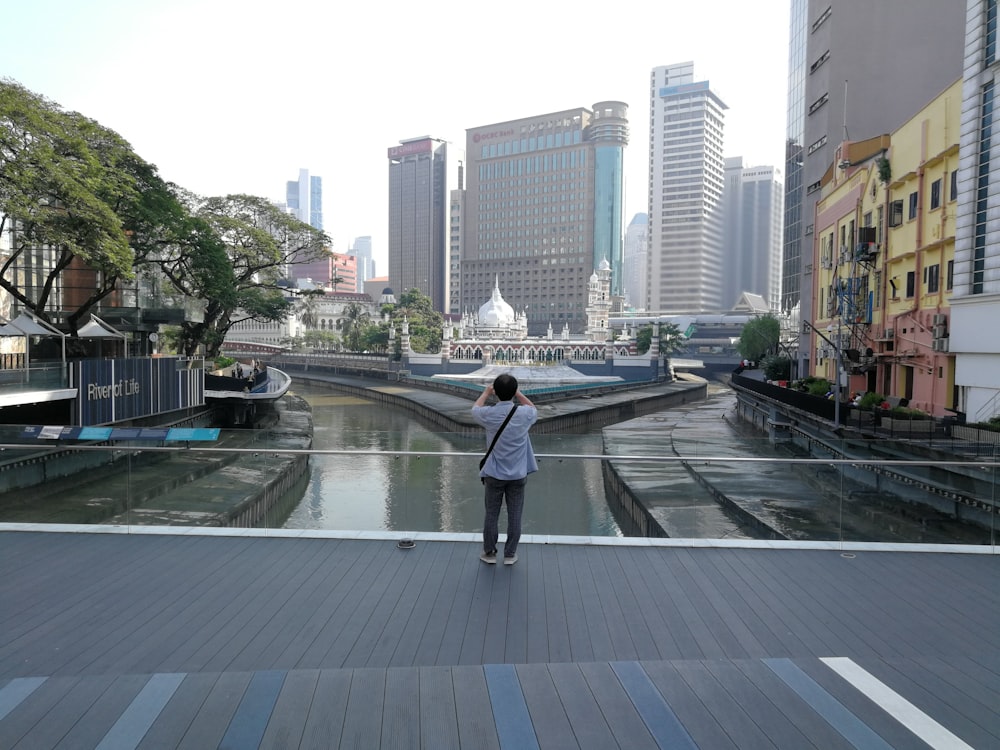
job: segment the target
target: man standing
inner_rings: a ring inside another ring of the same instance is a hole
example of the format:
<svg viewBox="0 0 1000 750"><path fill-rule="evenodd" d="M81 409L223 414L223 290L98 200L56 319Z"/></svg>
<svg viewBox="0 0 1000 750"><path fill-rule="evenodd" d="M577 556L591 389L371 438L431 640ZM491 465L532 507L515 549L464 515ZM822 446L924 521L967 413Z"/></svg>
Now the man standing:
<svg viewBox="0 0 1000 750"><path fill-rule="evenodd" d="M480 557L483 562L494 565L497 561L498 519L502 504L506 499L508 524L504 552L504 565L513 565L517 560L516 552L521 533L521 521L527 475L538 469L528 432L538 417L536 406L518 389L518 382L512 375L503 373L487 386L472 407L472 416L486 431L487 446L490 445L517 401L517 407L509 421L502 431L480 472L485 488L485 517L483 533L483 552ZM486 400L494 394L499 402L492 406L485 406Z"/></svg>

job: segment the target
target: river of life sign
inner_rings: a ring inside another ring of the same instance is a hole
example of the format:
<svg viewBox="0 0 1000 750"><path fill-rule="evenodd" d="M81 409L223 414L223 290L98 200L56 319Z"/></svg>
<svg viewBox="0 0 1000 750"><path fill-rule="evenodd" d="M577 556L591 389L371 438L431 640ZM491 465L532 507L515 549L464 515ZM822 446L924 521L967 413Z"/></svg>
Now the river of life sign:
<svg viewBox="0 0 1000 750"><path fill-rule="evenodd" d="M131 358L129 359L83 360L71 364L72 385L77 388L76 421L78 425L106 424L153 415L204 404L203 370L183 367L177 358Z"/></svg>

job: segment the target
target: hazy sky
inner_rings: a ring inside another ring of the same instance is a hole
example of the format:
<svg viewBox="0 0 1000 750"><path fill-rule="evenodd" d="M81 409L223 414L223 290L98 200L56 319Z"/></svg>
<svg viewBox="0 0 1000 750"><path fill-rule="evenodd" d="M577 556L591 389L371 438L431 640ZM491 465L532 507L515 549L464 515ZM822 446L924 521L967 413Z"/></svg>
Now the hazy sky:
<svg viewBox="0 0 1000 750"><path fill-rule="evenodd" d="M379 274L386 274L387 149L402 140L428 134L465 147L465 129L614 99L628 102L631 142L626 151L626 221L646 208L650 69L693 59L696 80L707 80L726 103L726 156L743 155L745 165L783 165L787 86L789 0L718 0L711 2L624 0L609 4L553 2L513 3L444 1L435 3L220 0L22 0L4 4L0 74L120 132L143 158L157 165L163 177L203 196L242 192L284 201L285 183L305 168L324 179L324 226L338 252L347 250L355 236L372 235Z"/></svg>

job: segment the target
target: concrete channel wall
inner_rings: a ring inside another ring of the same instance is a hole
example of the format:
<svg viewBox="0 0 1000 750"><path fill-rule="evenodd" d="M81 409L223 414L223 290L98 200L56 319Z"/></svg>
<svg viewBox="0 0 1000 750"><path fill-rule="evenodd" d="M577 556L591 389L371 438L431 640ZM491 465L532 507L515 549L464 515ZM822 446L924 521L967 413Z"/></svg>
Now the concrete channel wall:
<svg viewBox="0 0 1000 750"><path fill-rule="evenodd" d="M707 382L699 378L690 378L619 389L603 386L587 393L578 390L546 394L536 402L540 418L533 429L535 433L560 432L611 424L695 401L703 401L707 393ZM467 392L461 396L453 394L453 389L445 385L440 389L428 381L390 383L321 373L312 370L295 374L295 380L315 383L355 396L403 409L430 423L455 433L478 434L482 428L471 419L471 408L477 392Z"/></svg>
<svg viewBox="0 0 1000 750"><path fill-rule="evenodd" d="M855 459L859 462L842 467L844 476L861 486L911 504L922 505L966 523L989 529L1000 527L1000 505L995 498L992 476L975 468L936 466L933 479L923 463L966 461L969 456L936 448L921 442L902 439L891 440L875 438L844 426L836 429L833 423L784 403L734 385L737 396L737 416L769 437L771 442L786 442L812 458ZM864 460L911 460L914 466L876 466Z"/></svg>

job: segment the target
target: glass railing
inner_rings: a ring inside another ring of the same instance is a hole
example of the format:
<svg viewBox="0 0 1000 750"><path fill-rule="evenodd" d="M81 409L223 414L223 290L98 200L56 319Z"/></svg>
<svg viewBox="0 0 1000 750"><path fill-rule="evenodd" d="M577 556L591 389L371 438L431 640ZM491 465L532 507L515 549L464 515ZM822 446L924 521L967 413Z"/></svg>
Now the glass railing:
<svg viewBox="0 0 1000 750"><path fill-rule="evenodd" d="M0 393L23 392L67 388L66 368L60 363L46 363L44 364L32 365L26 368L0 369Z"/></svg>
<svg viewBox="0 0 1000 750"><path fill-rule="evenodd" d="M604 438L605 448L621 455L603 455L601 434L542 434L533 438L541 469L528 480L522 533L541 536L664 537L695 539L777 539L847 543L864 542L996 546L1000 532L997 454L956 456L947 460L907 455L908 446L887 441L787 442L751 439L728 445L721 441L650 440L633 431L629 440ZM280 430L222 430L214 443L129 440L106 443L26 437L21 427L0 427L0 524L103 524L128 528L154 526L324 530L348 533L370 532L479 534L482 528L483 490L476 467L483 448L482 434L354 430L338 433L334 448L312 451L300 435Z"/></svg>

